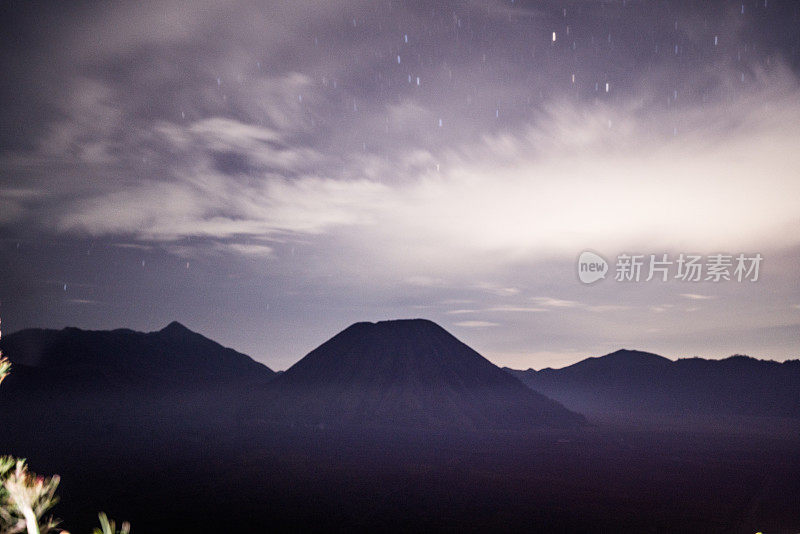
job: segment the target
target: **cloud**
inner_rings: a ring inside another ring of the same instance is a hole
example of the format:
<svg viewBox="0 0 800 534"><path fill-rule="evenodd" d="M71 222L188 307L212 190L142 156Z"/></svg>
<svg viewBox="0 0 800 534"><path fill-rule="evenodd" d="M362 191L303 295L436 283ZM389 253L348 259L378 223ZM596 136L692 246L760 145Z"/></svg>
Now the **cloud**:
<svg viewBox="0 0 800 534"><path fill-rule="evenodd" d="M233 243L224 246L226 250L230 249L234 252L249 256L262 257L271 256L275 250L271 247L263 245L252 244Z"/></svg>
<svg viewBox="0 0 800 534"><path fill-rule="evenodd" d="M674 307L674 305L670 304L665 304L661 305L654 305L649 307L649 310L656 313L660 313L668 311Z"/></svg>
<svg viewBox="0 0 800 534"><path fill-rule="evenodd" d="M541 308L525 306L504 305L492 306L479 309L457 309L444 312L449 315L461 315L485 312L504 313L533 313L546 312L546 308Z"/></svg>
<svg viewBox="0 0 800 534"><path fill-rule="evenodd" d="M151 251L156 248L151 245L147 245L136 243L131 243L117 242L110 245L115 248L131 249L145 251Z"/></svg>
<svg viewBox="0 0 800 534"><path fill-rule="evenodd" d="M712 296L690 293L683 293L679 296L692 300L706 300L713 299L716 298Z"/></svg>
<svg viewBox="0 0 800 534"><path fill-rule="evenodd" d="M58 220L57 229L61 231L84 233L91 235L133 235L145 240L168 241L189 237L207 237L219 239L254 236L266 237L287 233L310 235L323 233L335 227L366 223L370 215L358 209L362 202L375 198L382 186L368 181L350 182L329 181L308 177L292 181L276 178L251 187L231 188L221 177L213 175L192 175L170 183L148 183L133 189L119 191L73 203L70 210Z"/></svg>
<svg viewBox="0 0 800 534"><path fill-rule="evenodd" d="M788 247L797 243L796 233L785 231L798 223L800 183L793 179L792 170L800 167L799 93L793 89L785 95L772 95L766 108L757 93L743 96L733 108L706 106L703 112L692 108L641 119L627 106L581 109L555 101L544 115L521 131L488 136L478 145L455 147L435 157L412 150L405 157L418 174L397 182L386 182L363 176L359 169L377 165L368 155L349 158L343 168L339 157L290 141L290 132L218 116L183 124L159 122L146 137L165 141L160 158L186 162L167 179L142 179L135 185L109 183L99 192L74 200L57 197L49 207L56 231L131 236L147 240L173 240L194 236L224 239L259 236L335 234L384 254L402 264L425 257L439 273L480 255L493 254L496 261L543 254L571 254L587 246L600 250L681 246L697 250L748 250L754 247ZM103 165L109 148L92 150L92 164ZM5 200L7 217L21 217L21 205ZM682 124L682 134L660 133L665 122ZM390 161L383 161L369 175L392 174ZM219 171L221 153L239 170ZM487 291L507 294L516 288L486 287ZM439 172L426 168L433 159L443 162Z"/></svg>
<svg viewBox="0 0 800 534"><path fill-rule="evenodd" d="M455 326L466 328L479 328L494 327L501 325L498 323L486 321L480 321L477 320L473 321L463 321L454 323Z"/></svg>
<svg viewBox="0 0 800 534"><path fill-rule="evenodd" d="M532 300L537 304L541 306L552 307L574 307L580 305L577 302L568 300L558 299L553 298L549 297L533 297Z"/></svg>
<svg viewBox="0 0 800 534"><path fill-rule="evenodd" d="M489 282L485 282L478 285L477 287L482 290L486 291L497 296L508 297L516 295L521 291L515 287L505 287Z"/></svg>
<svg viewBox="0 0 800 534"><path fill-rule="evenodd" d="M560 101L520 131L487 136L478 144L455 147L435 155L412 148L401 158L413 174L401 180L384 181L374 177L394 176L391 159L376 160L369 154L343 158L297 142L294 133L220 116L180 124L159 121L150 132L139 132L137 144L161 142L150 157L155 161L177 160L177 168L166 167L167 176L139 179L135 184L107 182L100 191L83 191L83 184L59 185L39 220L60 232L167 242L198 236L230 243L237 239L304 239L309 236L331 235L357 249L370 248L370 255L386 258L402 273L421 260L431 269L426 279L442 279L490 258L495 266L545 254L569 255L588 246L598 250L681 247L692 250L749 250L755 247L789 247L797 243L796 234L785 230L798 223L800 185L792 176L792 169L799 168L800 110L794 88L785 95L768 94L771 104L765 109L757 93L741 97L734 110L710 107L672 111L669 121L683 123L686 133L658 133L668 116L637 117L639 110L628 105L578 108ZM77 150L78 158L102 167L114 146L110 140L102 148ZM6 191L2 198L4 219L8 222L32 213L21 202L10 200ZM73 134L61 133L50 149L74 146ZM483 289L498 295L513 295L519 289L489 284ZM539 307L572 307L576 303L554 300L533 301ZM231 246L231 252L247 254L252 248ZM433 160L441 162L440 171L430 168Z"/></svg>
<svg viewBox="0 0 800 534"><path fill-rule="evenodd" d="M627 310L631 306L616 304L606 304L592 305L572 300L560 299L549 297L533 297L532 300L539 306L544 308L533 308L543 311L550 309L556 308L561 310L570 309L582 310L600 313Z"/></svg>
<svg viewBox="0 0 800 534"><path fill-rule="evenodd" d="M30 184L50 196L35 204L9 198L7 181L0 188L0 220L7 224L25 219L49 232L171 242L192 237L247 244L253 238L303 241L320 235L413 277L414 264L424 263L428 279L554 256L564 257L587 247L604 251L681 247L696 250L747 250L757 247L787 248L796 245L800 186L792 171L800 166L800 96L795 75L778 61L769 70L751 67L744 83L737 70L718 64L703 67L680 83L674 94L691 95L702 85L708 100L672 99L665 105L657 94L658 72L627 84L633 89L617 98L590 102L550 95L506 123L465 118L458 102L487 94L498 100L531 92L523 81L481 85L471 92L458 87L444 92L438 77L425 82L443 98L420 98L415 85L381 100L369 99L354 89L374 64L386 60L370 50L369 60L358 54L370 44L348 35L327 56L315 48L308 58L266 70L267 59L251 51L255 42L276 53L289 45L305 50L314 45L290 40L291 28L308 23L300 15L277 7L272 18L249 4L218 21L213 15L226 9L210 4L183 17L178 4L107 9L96 22L106 37L76 42L73 61L94 66L68 79L55 99L60 111L31 150L6 153L0 161L3 171L26 174ZM332 42L338 6L316 5L320 36ZM350 51L368 63L345 73L335 91L331 73L341 72ZM212 30L228 37L221 52L206 51L203 40ZM469 72L479 58L458 56L446 69ZM168 59L158 64L141 61L141 54L153 46L164 51ZM277 32L278 38L247 30L250 16ZM509 295L519 290L511 284L486 287L486 291ZM698 28L682 27L681 31L701 39ZM153 96L151 86L173 88ZM204 62L186 51L204 51ZM487 17L508 8L498 3ZM445 114L447 129L434 123Z"/></svg>
<svg viewBox="0 0 800 534"><path fill-rule="evenodd" d="M589 311L601 313L604 312L622 311L627 310L631 308L630 306L622 305L588 305L583 308Z"/></svg>
<svg viewBox="0 0 800 534"><path fill-rule="evenodd" d="M515 313L535 313L544 312L548 311L544 308L536 307L519 306L506 305L502 306L495 306L487 308L486 311L492 312Z"/></svg>

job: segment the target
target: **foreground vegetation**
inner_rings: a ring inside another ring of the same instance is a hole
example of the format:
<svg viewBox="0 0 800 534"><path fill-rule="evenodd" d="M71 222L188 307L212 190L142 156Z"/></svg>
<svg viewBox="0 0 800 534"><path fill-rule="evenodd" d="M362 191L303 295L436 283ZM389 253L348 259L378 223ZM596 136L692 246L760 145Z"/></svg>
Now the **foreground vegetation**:
<svg viewBox="0 0 800 534"><path fill-rule="evenodd" d="M20 533L41 534L55 531L68 534L65 530L57 529L60 521L47 514L57 502L56 490L60 481L59 476L45 477L37 475L29 470L25 459L16 458L11 456L0 456L0 534L15 534ZM127 523L123 523L120 530L116 529L115 521L110 521L102 511L99 515L100 527L94 529L93 534L128 534L131 526ZM11 362L0 352L0 385L11 371Z"/></svg>

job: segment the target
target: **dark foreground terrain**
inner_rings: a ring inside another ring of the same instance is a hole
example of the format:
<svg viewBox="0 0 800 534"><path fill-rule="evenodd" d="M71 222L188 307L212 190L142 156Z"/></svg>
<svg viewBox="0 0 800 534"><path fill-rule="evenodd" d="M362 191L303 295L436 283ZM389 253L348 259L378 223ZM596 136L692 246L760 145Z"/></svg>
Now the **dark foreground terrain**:
<svg viewBox="0 0 800 534"><path fill-rule="evenodd" d="M548 431L525 435L493 434L410 434L259 427L223 426L208 428L175 427L170 431L141 424L104 428L74 419L68 428L44 424L38 432L4 437L3 449L29 457L35 472L62 474L61 502L55 510L72 532L88 532L98 510L132 521L136 532L263 532L268 529L299 530L485 530L572 532L796 532L800 522L800 441L795 432L778 435L641 430L604 425L576 432Z"/></svg>

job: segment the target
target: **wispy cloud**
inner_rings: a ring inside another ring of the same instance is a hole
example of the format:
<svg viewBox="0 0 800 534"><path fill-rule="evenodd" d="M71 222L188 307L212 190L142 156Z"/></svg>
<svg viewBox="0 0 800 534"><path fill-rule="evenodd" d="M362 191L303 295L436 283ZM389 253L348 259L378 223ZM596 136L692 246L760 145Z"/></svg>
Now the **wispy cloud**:
<svg viewBox="0 0 800 534"><path fill-rule="evenodd" d="M263 245L253 244L233 243L225 246L225 247L237 252L245 255L261 257L270 256L274 253L274 249L271 247Z"/></svg>
<svg viewBox="0 0 800 534"><path fill-rule="evenodd" d="M500 323L491 322L487 321L482 321L477 320L473 321L463 321L454 323L455 326L466 328L480 328L493 327L500 326Z"/></svg>
<svg viewBox="0 0 800 534"><path fill-rule="evenodd" d="M132 249L136 250L149 251L154 250L154 247L151 245L142 244L138 243L124 243L117 242L110 245L115 248Z"/></svg>
<svg viewBox="0 0 800 534"><path fill-rule="evenodd" d="M544 312L548 311L545 308L524 306L502 305L504 306L493 306L485 309L487 311L491 312L518 313L535 313Z"/></svg>
<svg viewBox="0 0 800 534"><path fill-rule="evenodd" d="M169 241L193 236L224 240L253 237L296 238L331 234L404 265L422 258L439 272L450 272L489 254L495 263L546 253L573 254L587 245L610 250L641 245L665 247L678 242L696 249L749 248L755 245L790 246L797 242L796 233L785 231L797 222L800 186L789 170L800 167L799 92L789 73L776 69L740 91L734 103L686 106L663 112L646 108L647 102L635 97L591 108L555 98L515 128L483 135L478 142L455 139L449 147L421 149L412 144L388 154L365 152L340 156L303 133L311 105L325 98L325 86L298 72L263 78L254 85L267 86L271 102L285 102L280 116L266 122L217 116L181 121L158 120L125 130L125 111L114 93L97 81L89 84L84 97L74 99L67 121L54 124L42 144L47 150L28 156L44 174L67 161L100 174L122 175L88 191L82 178L63 175L48 199L30 205L16 199L9 188L0 189L5 219L27 216L59 232L132 237L140 240ZM417 104L391 104L376 108L372 114L398 116L397 136L422 112ZM519 289L486 284L484 290L509 296ZM119 170L143 162L132 157L141 153L146 169ZM681 124L680 130L653 128L652 124ZM569 307L574 304L543 301L541 305ZM396 180L399 166L406 175ZM667 202L673 209L658 209Z"/></svg>
<svg viewBox="0 0 800 534"><path fill-rule="evenodd" d="M444 313L450 315L461 315L481 313L537 313L549 311L547 309L527 306L501 305L491 306L478 309L459 309L449 310Z"/></svg>
<svg viewBox="0 0 800 534"><path fill-rule="evenodd" d="M674 308L674 305L670 304L662 304L660 305L655 305L649 306L649 310L656 313L662 313L668 311L673 308Z"/></svg>
<svg viewBox="0 0 800 534"><path fill-rule="evenodd" d="M538 305L548 307L575 307L579 305L579 303L574 301L568 300L559 299L548 297L533 297L532 300Z"/></svg>
<svg viewBox="0 0 800 534"><path fill-rule="evenodd" d="M583 310L593 312L608 312L625 310L631 307L627 305L615 304L599 304L593 305L572 300L561 299L549 297L533 297L532 300L539 306L550 309L554 308L563 310L568 309Z"/></svg>
<svg viewBox="0 0 800 534"><path fill-rule="evenodd" d="M794 233L775 231L793 224L800 192L785 170L800 166L800 157L793 147L800 143L800 106L786 101L772 113L757 108L755 100L745 99L737 107L737 128L727 132L712 110L702 115L703 123L689 109L682 120L696 122L685 135L661 137L632 119L636 111L609 107L580 112L563 103L554 103L549 114L518 135L488 138L479 147L464 147L439 158L443 163L440 173L425 171L400 183L386 184L368 177L341 179L345 176L358 176L367 158L351 158L348 168L329 174L338 165L314 148L292 145L276 130L223 118L206 119L184 126L159 124L157 131L184 160L195 160L189 168L176 172L169 182L155 180L75 201L61 201L67 209L55 220L57 230L102 235L134 235L141 239L172 240L190 236L213 237L340 234L390 253L409 235L421 235L407 259L423 253L449 268L467 256L495 251L497 260L506 255L548 250L573 253L587 243L604 248L638 245L644 236L661 247L680 241L695 247L748 247L765 241L786 246L795 243ZM242 174L229 175L218 170L221 155L230 154L227 166L238 165ZM486 285L483 289L498 294L515 294L517 288ZM751 154L732 169L728 161L742 153ZM656 209L655 199L677 207L668 211ZM542 305L569 307L574 303L542 300ZM761 175L768 183L756 186L750 176ZM755 150L753 138L770 150ZM769 205L770 217L759 211ZM719 224L703 224L709 217ZM316 174L326 166L328 175ZM11 214L23 208L10 206Z"/></svg>
<svg viewBox="0 0 800 534"><path fill-rule="evenodd" d="M505 287L492 283L488 282L484 282L476 286L480 289L490 293L497 296L510 297L519 294L520 292L519 288L513 287Z"/></svg>
<svg viewBox="0 0 800 534"><path fill-rule="evenodd" d="M707 300L714 299L715 297L707 295L698 294L690 293L683 293L679 296L692 300Z"/></svg>
<svg viewBox="0 0 800 534"><path fill-rule="evenodd" d="M631 306L625 305L618 305L611 304L607 305L587 305L583 308L589 311L601 313L603 312L622 311L631 309Z"/></svg>

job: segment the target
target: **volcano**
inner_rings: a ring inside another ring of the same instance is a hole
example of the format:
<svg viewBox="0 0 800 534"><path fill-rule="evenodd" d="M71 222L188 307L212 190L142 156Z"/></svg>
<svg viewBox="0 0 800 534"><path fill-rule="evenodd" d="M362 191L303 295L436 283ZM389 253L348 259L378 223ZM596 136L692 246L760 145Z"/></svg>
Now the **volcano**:
<svg viewBox="0 0 800 534"><path fill-rule="evenodd" d="M270 383L259 406L270 417L294 424L346 426L350 425L478 430L521 430L542 426L569 427L584 424L583 416L570 411L558 403L530 389L517 379L496 366L433 322L421 319L355 323L324 343Z"/></svg>

